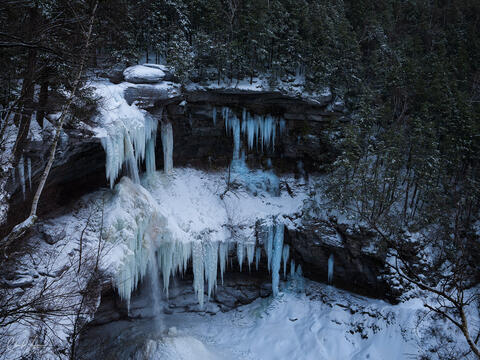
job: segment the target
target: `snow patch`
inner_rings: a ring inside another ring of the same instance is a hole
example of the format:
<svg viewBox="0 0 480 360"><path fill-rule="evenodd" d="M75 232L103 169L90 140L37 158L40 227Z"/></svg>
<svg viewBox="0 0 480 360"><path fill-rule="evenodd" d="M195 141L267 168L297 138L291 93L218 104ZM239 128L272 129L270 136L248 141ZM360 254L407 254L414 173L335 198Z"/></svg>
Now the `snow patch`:
<svg viewBox="0 0 480 360"><path fill-rule="evenodd" d="M125 80L128 82L139 84L140 83L156 83L162 81L165 77L164 67L158 66L152 66L152 64L146 64L144 65L137 65L126 68L123 73Z"/></svg>

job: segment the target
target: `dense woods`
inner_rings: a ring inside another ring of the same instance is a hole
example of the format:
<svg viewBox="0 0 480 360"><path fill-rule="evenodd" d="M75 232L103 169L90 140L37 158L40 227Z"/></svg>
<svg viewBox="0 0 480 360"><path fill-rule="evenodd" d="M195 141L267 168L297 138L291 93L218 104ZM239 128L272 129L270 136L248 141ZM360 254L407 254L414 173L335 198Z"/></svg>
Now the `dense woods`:
<svg viewBox="0 0 480 360"><path fill-rule="evenodd" d="M178 81L183 84L212 82L232 84L241 80L266 79L273 90L277 84L301 84L305 93L318 94L329 88L334 98L345 101L351 120L342 134L339 154L322 189L328 195L329 205L366 226L380 237L388 255L397 259L391 270L405 282L435 293L439 299L430 309L446 317L463 331L471 349L479 358L478 338L471 340L464 310L475 298L464 293L479 281L478 262L480 254L480 2L475 0L138 0L99 1L79 0L3 0L0 5L0 177L5 180L19 163L23 166L22 154L32 122L41 127L47 121L56 127L58 119L45 118L48 109L67 104L66 124L88 116L86 112L95 101L86 87L80 89L89 76L114 73L117 69L140 62L165 63L173 68ZM13 144L7 144L6 132L13 123L17 130ZM87 51L86 36L94 8L96 12Z"/></svg>
<svg viewBox="0 0 480 360"><path fill-rule="evenodd" d="M344 97L355 120L345 138L344 152L337 162L338 176L333 198L341 202L355 201L363 217L383 226L425 226L449 214L443 223L459 236L470 232L478 206L478 174L480 87L479 59L480 55L480 5L474 0L448 1L319 1L266 0L256 1L226 0L102 1L98 9L89 56L90 69L111 68L119 64L134 63L142 58L148 62L165 62L174 67L180 81L232 81L260 76L267 77L273 88L278 81L293 82L299 78L304 79L306 91L321 91L328 85L336 96ZM11 113L19 127L12 158L14 166L18 163L33 115L41 127L48 101L65 99L74 82L74 70L78 68L87 24L94 1L4 1L1 5L1 81L2 134Z"/></svg>

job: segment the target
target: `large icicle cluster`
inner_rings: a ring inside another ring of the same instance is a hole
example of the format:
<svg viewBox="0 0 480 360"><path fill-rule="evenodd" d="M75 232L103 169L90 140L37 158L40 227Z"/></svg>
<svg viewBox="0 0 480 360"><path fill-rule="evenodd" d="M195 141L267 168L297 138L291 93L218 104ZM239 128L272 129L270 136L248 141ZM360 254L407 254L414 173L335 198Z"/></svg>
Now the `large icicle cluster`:
<svg viewBox="0 0 480 360"><path fill-rule="evenodd" d="M275 117L269 114L267 115L250 114L246 109L243 109L241 122L233 110L225 106L222 110L222 115L224 119L227 133L232 133L234 140L234 159L238 159L240 150L240 135L246 136L249 150L253 149L255 145L262 149L270 147L270 148L274 149L277 132L277 127L279 133L282 134L285 128L285 120L282 118ZM216 123L216 109L214 109L213 116L214 123Z"/></svg>
<svg viewBox="0 0 480 360"><path fill-rule="evenodd" d="M166 174L170 173L173 168L173 132L172 125L169 121L164 121L161 125L161 133L162 143L164 158L164 170Z"/></svg>
<svg viewBox="0 0 480 360"><path fill-rule="evenodd" d="M284 261L284 273L286 276L286 269L289 253L289 246L283 244L284 240L284 224L279 222L270 226L269 226L264 242L265 251L267 255L267 263L268 269L272 274L272 291L274 296L278 295L279 286L281 262Z"/></svg>
<svg viewBox="0 0 480 360"><path fill-rule="evenodd" d="M260 243L263 243L268 260L268 268L272 275L272 287L274 296L278 294L281 266L283 262L285 276L289 250L288 245L283 245L284 225L280 220L273 220L271 225L267 226L263 238L258 238L258 243L250 241L224 241L212 240L207 233L199 238L176 238L178 234L156 201L146 189L124 177L117 186L107 209L106 228L106 236L110 241L122 245L123 256L116 271L114 283L121 298L129 303L131 295L145 275L148 269L158 269L163 278L163 289L167 296L171 277L177 275L182 276L191 262L194 278L193 286L201 308L207 295L207 301L215 291L218 277L223 281L223 276L228 266L229 254L236 254L241 271L246 260L249 270L254 260L257 270L261 255Z"/></svg>
<svg viewBox="0 0 480 360"><path fill-rule="evenodd" d="M106 174L112 188L119 175L124 164L126 164L128 174L134 182L139 182L139 176L138 165L146 159L147 171L152 173L155 169L155 157L154 153L157 128L157 121L145 111L138 108L135 104L129 105L123 95L123 87L117 85L100 83L96 87L96 91L103 101L99 108L100 112L97 122L101 124L101 128L96 129L106 153Z"/></svg>
<svg viewBox="0 0 480 360"><path fill-rule="evenodd" d="M129 302L132 293L145 275L151 258L151 253L155 251L155 241L168 221L156 211L156 203L147 190L133 182L125 176L117 185L111 200L105 210L105 229L104 236L110 241L119 247L121 261L115 273L114 284L121 298Z"/></svg>
<svg viewBox="0 0 480 360"><path fill-rule="evenodd" d="M242 148L241 135L247 136L248 148L252 149L255 144L263 150L265 148L274 148L277 131L277 127L279 128L278 132L282 134L285 128L285 120L268 115L252 115L243 108L242 119L238 118L234 111L227 107L221 108L227 133L232 133L234 142L233 151L233 157L231 165L231 170L234 179L244 184L249 191L253 193L263 190L275 195L279 195L279 178L270 170L250 170L247 165L245 159L245 154L241 152ZM214 122L216 122L216 110L214 107L213 116Z"/></svg>

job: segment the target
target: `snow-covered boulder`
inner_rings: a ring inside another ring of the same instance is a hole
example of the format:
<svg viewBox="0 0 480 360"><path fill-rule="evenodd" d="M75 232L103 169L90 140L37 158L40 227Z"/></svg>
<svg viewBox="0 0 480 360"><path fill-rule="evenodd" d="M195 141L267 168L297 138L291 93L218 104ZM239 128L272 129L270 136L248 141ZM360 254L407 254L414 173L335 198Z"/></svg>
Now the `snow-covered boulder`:
<svg viewBox="0 0 480 360"><path fill-rule="evenodd" d="M152 64L148 64L144 65L137 65L129 67L124 70L123 74L126 81L129 82L138 84L145 83L157 83L164 80L166 75L165 71L163 71L167 68L161 65L152 66Z"/></svg>

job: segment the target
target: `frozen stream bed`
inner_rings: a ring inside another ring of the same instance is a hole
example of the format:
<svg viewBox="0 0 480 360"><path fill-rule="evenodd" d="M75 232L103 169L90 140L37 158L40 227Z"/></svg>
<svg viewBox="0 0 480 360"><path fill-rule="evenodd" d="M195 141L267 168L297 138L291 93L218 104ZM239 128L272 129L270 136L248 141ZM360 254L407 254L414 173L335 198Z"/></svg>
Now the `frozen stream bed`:
<svg viewBox="0 0 480 360"><path fill-rule="evenodd" d="M359 297L329 286L306 281L307 293L299 293L286 286L277 298L259 298L251 303L226 312L177 312L161 315L157 322L151 317L117 321L91 328L81 342L81 359L250 359L310 359L315 360L348 359L391 360L416 358L418 354L418 345L421 341L422 325L417 326L417 319L422 307L421 301L415 300L397 305L391 305L381 301Z"/></svg>

